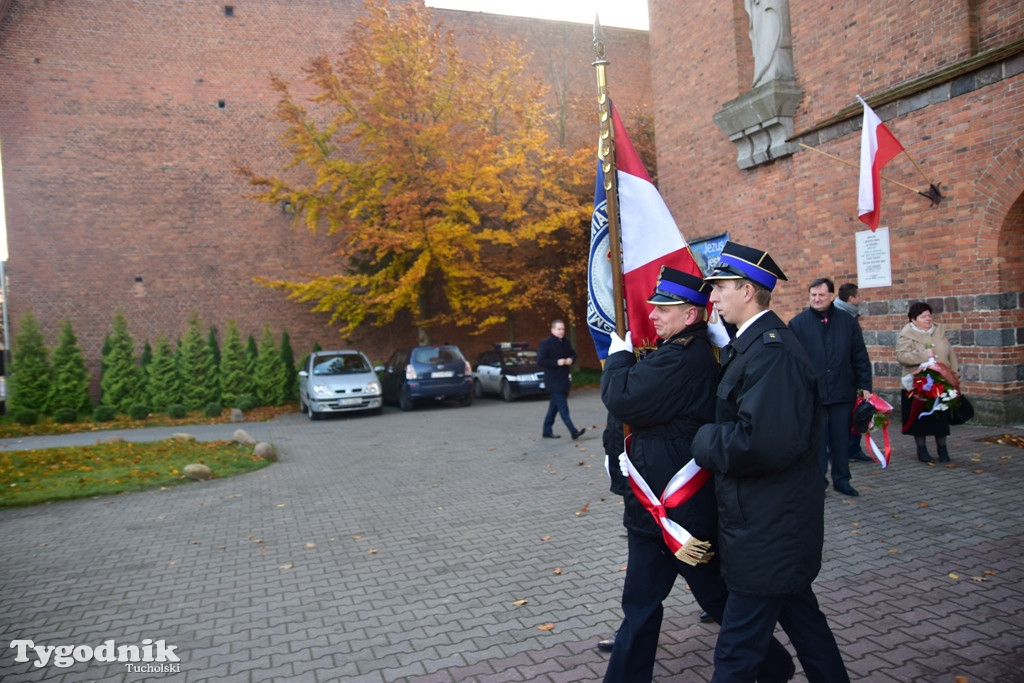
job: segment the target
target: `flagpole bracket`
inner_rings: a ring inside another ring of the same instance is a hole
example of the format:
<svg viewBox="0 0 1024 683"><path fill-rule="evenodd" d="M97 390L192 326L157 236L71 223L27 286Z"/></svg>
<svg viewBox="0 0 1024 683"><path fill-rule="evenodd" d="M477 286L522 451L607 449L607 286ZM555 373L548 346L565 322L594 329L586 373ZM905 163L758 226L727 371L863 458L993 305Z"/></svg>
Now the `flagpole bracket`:
<svg viewBox="0 0 1024 683"><path fill-rule="evenodd" d="M939 206L941 202L945 197L942 193L938 184L931 183L927 190L918 191L918 194L927 198L931 201L931 206Z"/></svg>

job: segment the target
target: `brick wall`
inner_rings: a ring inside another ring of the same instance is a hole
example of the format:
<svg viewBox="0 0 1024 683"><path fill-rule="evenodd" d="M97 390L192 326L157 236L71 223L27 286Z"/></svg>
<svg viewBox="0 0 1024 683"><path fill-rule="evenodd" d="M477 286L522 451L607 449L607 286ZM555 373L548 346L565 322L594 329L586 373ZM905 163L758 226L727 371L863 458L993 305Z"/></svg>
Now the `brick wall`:
<svg viewBox="0 0 1024 683"><path fill-rule="evenodd" d="M298 356L317 342L324 347L353 344L382 361L395 346L416 341L409 323L362 330L350 340L342 340L325 316L254 282L254 277L278 278L331 270L332 238L292 228L290 215L244 197L249 190L233 170L240 161L271 174L288 162L272 110L277 100L267 80L272 71L300 87L301 67L314 55L336 52L361 2L354 0L236 0L232 3L116 0L13 0L0 18L0 119L9 245L8 294L12 336L23 313L32 309L51 345L56 343L60 320L70 319L96 381L101 347L115 311L123 312L139 345L162 334L173 340L182 335L192 310L223 332L226 320L234 317L244 335L287 329ZM590 26L439 10L437 18L467 41L485 30L516 36L533 55L532 75L554 85L571 106L568 139L579 144L594 145L596 101ZM646 105L651 97L646 31L605 30L618 47L615 63L623 99ZM463 345L469 355L510 333L499 328L483 338L464 330L438 330L438 336ZM556 311L544 310L516 326L515 336L539 341ZM583 337L580 351L590 350L591 342Z"/></svg>
<svg viewBox="0 0 1024 683"><path fill-rule="evenodd" d="M875 109L947 197L937 208L913 192L883 182L882 226L890 227L893 286L861 289L866 315L862 318L879 388L894 393L898 379L893 347L910 301L929 300L957 346L967 393L977 397L987 419L1024 420L1024 56L1018 50L981 68L951 75ZM711 3L650 0L651 53L661 190L688 240L729 232L733 240L767 248L791 279L777 288L773 307L787 320L807 305L806 286L814 277L829 276L838 283L857 280L855 233L866 228L857 219L857 170L807 151L742 172L736 165L734 146L711 120L724 104L749 89L748 43L743 2ZM858 160L860 112L820 128L861 94L867 98L942 69L952 69L978 53L1024 39L1024 3L922 1L901 4L872 0L861 3L790 2L796 80L804 95L794 120L798 139L844 159ZM928 186L905 155L888 164L884 174L917 189Z"/></svg>

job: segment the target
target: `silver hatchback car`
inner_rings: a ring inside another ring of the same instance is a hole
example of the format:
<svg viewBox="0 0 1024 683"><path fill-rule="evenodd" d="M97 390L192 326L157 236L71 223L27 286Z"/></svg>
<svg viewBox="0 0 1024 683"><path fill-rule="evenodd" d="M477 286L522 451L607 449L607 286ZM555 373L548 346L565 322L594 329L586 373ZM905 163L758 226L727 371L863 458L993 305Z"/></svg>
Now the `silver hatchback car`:
<svg viewBox="0 0 1024 683"><path fill-rule="evenodd" d="M382 407L381 385L367 357L362 352L351 350L313 351L298 373L300 408L314 421L324 414L353 411L371 411L380 414Z"/></svg>

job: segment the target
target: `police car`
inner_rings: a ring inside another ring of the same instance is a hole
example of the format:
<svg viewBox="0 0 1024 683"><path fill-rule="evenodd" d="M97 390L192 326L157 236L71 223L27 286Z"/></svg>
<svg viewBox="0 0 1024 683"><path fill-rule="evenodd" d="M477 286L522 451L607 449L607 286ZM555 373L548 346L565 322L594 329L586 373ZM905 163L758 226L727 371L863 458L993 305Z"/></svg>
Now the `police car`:
<svg viewBox="0 0 1024 683"><path fill-rule="evenodd" d="M493 344L493 348L480 354L474 365L474 393L478 398L488 394L498 394L506 401L512 401L521 396L546 394L543 369L537 364L537 350L528 348L527 342L503 342Z"/></svg>

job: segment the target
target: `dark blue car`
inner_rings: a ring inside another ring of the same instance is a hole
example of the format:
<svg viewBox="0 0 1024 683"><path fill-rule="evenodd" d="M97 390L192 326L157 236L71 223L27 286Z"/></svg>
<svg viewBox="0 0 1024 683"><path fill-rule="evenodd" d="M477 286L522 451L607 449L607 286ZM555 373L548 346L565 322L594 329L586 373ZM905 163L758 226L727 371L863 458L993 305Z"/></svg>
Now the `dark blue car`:
<svg viewBox="0 0 1024 683"><path fill-rule="evenodd" d="M463 406L471 405L473 398L473 379L470 366L457 346L449 345L431 345L398 350L394 352L383 367L379 369L384 401L398 404L402 410L411 410L417 401L455 399Z"/></svg>

